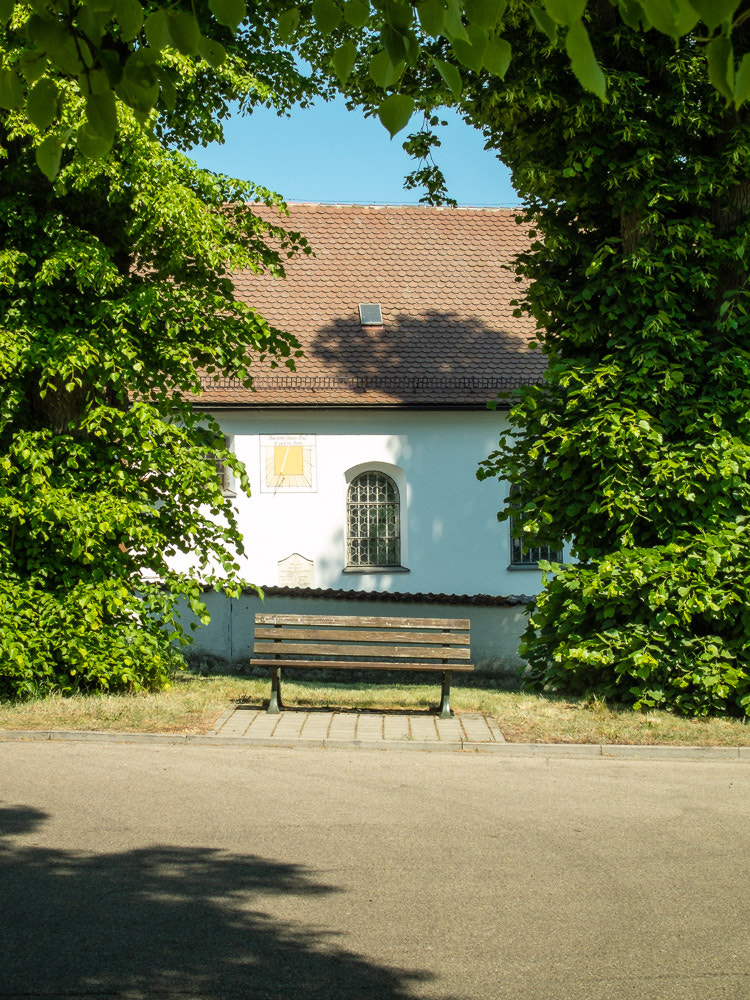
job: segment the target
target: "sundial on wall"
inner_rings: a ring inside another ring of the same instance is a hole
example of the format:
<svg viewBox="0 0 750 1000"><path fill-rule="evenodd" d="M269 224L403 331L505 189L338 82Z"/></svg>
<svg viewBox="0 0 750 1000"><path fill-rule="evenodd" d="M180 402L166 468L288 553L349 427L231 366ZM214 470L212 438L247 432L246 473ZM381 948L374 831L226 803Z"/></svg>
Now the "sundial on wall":
<svg viewBox="0 0 750 1000"><path fill-rule="evenodd" d="M316 492L315 435L302 435L280 434L278 435L262 435L260 439L261 492Z"/></svg>

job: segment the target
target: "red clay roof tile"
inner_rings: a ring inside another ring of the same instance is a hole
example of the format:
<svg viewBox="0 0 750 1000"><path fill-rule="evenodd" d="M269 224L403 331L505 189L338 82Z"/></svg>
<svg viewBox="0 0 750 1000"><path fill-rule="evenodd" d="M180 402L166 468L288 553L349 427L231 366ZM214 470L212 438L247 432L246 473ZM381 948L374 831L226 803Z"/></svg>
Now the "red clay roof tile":
<svg viewBox="0 0 750 1000"><path fill-rule="evenodd" d="M244 271L234 275L237 296L257 309L273 325L296 335L306 355L297 361L295 373L256 366L253 393L229 379L206 380L201 405L482 405L499 391L539 379L544 369L544 356L527 347L535 332L529 317L514 317L511 302L520 292L508 265L529 243L512 210L292 204L284 227L304 234L316 256L295 258L286 264L286 280ZM357 305L362 302L381 303L384 327L361 327Z"/></svg>

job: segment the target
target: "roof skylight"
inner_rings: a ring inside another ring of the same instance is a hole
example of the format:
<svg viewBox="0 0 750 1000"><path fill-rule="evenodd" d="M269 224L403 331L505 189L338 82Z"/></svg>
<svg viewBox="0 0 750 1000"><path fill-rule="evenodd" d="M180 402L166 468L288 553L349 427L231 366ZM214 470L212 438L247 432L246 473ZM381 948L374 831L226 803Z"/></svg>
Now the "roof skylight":
<svg viewBox="0 0 750 1000"><path fill-rule="evenodd" d="M379 303L359 303L360 324L364 326L382 326L383 324L381 307Z"/></svg>

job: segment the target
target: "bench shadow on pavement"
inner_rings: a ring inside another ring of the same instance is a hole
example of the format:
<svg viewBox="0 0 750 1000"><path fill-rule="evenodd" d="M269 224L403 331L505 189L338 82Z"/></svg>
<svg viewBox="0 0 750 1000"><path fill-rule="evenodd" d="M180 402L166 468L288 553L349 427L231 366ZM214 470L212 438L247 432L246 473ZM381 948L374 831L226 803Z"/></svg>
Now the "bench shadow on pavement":
<svg viewBox="0 0 750 1000"><path fill-rule="evenodd" d="M339 715L369 715L403 717L408 715L412 717L416 716L435 717L436 713L436 707L420 708L358 708L350 706L338 706L334 704L327 706L311 706L294 703L289 704L285 702L283 708L287 712L327 715L333 712ZM250 702L239 702L233 701L230 706L237 711L261 711L265 713L268 707L268 700L263 701L257 700Z"/></svg>
<svg viewBox="0 0 750 1000"><path fill-rule="evenodd" d="M269 895L322 896L342 891L318 881L302 866L206 848L163 845L115 853L89 854L33 845L33 835L48 819L44 812L19 806L0 808L0 866L2 995L54 998L95 994L98 998L129 997L225 998L259 1000L371 998L381 1000L406 1000L414 995L411 986L432 980L430 972L413 972L381 966L349 951L335 941L337 934L280 922L264 913Z"/></svg>

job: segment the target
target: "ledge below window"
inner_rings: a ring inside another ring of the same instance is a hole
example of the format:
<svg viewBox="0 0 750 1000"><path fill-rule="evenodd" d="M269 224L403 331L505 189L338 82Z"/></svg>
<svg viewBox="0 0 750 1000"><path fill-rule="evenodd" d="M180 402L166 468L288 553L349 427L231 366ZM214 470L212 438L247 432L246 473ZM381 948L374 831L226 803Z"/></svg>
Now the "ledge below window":
<svg viewBox="0 0 750 1000"><path fill-rule="evenodd" d="M360 566L347 566L341 571L345 574L358 574L362 575L391 573L406 574L410 573L410 569L402 566L374 566L370 567Z"/></svg>
<svg viewBox="0 0 750 1000"><path fill-rule="evenodd" d="M542 571L538 563L530 563L526 564L509 564L506 569L511 572L524 571L532 570L538 572L542 572Z"/></svg>

